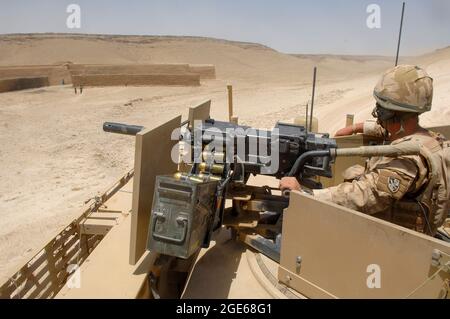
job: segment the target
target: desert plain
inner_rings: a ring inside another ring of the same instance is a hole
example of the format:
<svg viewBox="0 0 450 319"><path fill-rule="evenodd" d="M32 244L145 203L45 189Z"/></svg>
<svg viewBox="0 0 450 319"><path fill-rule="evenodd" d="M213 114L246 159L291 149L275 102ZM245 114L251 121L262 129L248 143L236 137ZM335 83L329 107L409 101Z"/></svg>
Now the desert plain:
<svg viewBox="0 0 450 319"><path fill-rule="evenodd" d="M153 63L177 63L210 64L215 65L216 79L202 80L200 86L85 87L82 94L75 94L72 85L68 84L4 93L0 93L0 237L0 282L4 281L65 226L80 215L80 210L86 201L107 188L134 166L134 137L106 133L101 129L104 121L122 122L150 127L166 121L180 114L186 119L189 107L211 99L211 114L213 118L224 120L228 117L227 85L233 85L234 111L241 124L270 129L279 121L289 122L305 113L305 104L311 99L312 70L315 65L318 69L314 116L318 118L320 132L328 132L332 135L345 124L345 114L354 114L356 123L370 118L374 104L372 90L382 72L394 65L394 57L377 56L311 55L281 53L264 45L207 38L186 37L80 35L59 34L0 35L0 66L31 65L48 65L66 63L144 64ZM434 80L434 95L432 111L421 116L421 125L426 126L450 125L450 46L419 56L400 57L400 63L415 64L425 68Z"/></svg>

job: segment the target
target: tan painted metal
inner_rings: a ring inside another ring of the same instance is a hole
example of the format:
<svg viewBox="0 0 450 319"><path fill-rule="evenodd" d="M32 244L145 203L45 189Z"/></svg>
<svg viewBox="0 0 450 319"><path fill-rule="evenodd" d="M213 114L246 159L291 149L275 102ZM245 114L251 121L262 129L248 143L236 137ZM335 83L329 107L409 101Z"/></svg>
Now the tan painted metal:
<svg viewBox="0 0 450 319"><path fill-rule="evenodd" d="M346 125L345 125L346 127L351 126L354 124L354 114L347 114L346 117Z"/></svg>
<svg viewBox="0 0 450 319"><path fill-rule="evenodd" d="M130 265L128 261L130 250L130 246L128 241L131 228L131 217L127 216L122 223L112 229L80 268L80 287L72 287L64 286L56 298L149 298L148 290L145 286L147 283L146 279L149 271L154 262L156 255L146 251L135 265ZM140 293L143 291L147 291L147 293Z"/></svg>
<svg viewBox="0 0 450 319"><path fill-rule="evenodd" d="M154 260L155 256L146 251L136 265L130 265L128 259L130 252L131 214L133 180L130 180L125 186L105 203L104 207L111 211L120 211L119 224L113 227L80 267L79 272L80 285L64 285L56 297L57 298L126 298L149 297L149 293L147 287L145 287L147 274Z"/></svg>
<svg viewBox="0 0 450 319"><path fill-rule="evenodd" d="M260 299L283 298L301 298L300 295L292 291L283 285L279 285L276 279L277 275L277 264L273 261L250 249L242 242L231 239L230 234L226 229L222 228L220 232L216 234L214 240L209 248L201 250L184 291L182 298L187 299L209 298L213 299L222 298L255 298Z"/></svg>
<svg viewBox="0 0 450 319"><path fill-rule="evenodd" d="M116 225L117 225L117 221L115 220L103 219L93 219L89 218L89 219L85 221L80 224L80 228L81 234L94 235L104 235Z"/></svg>
<svg viewBox="0 0 450 319"><path fill-rule="evenodd" d="M310 117L306 118L305 116L298 116L300 117L296 117L293 122L294 122L295 125L307 126L305 125L308 124L308 128L310 127L309 118ZM316 133L320 132L319 131L319 126L318 119L315 117L313 117L312 122L311 128L311 132Z"/></svg>
<svg viewBox="0 0 450 319"><path fill-rule="evenodd" d="M193 128L194 126L194 121L197 120L205 120L209 118L210 114L211 100L208 100L195 107L190 107L189 110L188 121L189 119L189 127Z"/></svg>
<svg viewBox="0 0 450 319"><path fill-rule="evenodd" d="M147 237L149 229L150 214L152 205L155 181L157 175L171 174L177 170L177 165L171 158L171 151L178 141L172 139L172 134L181 124L181 115L157 127L145 129L136 135L135 164L134 168L135 174L133 189L133 198L131 222L130 243L130 251L129 262L134 265L139 260L146 249Z"/></svg>
<svg viewBox="0 0 450 319"><path fill-rule="evenodd" d="M123 187L124 188L104 204L111 211L118 211L122 212L119 217L120 223L109 231L102 241L81 266L79 275L80 281L79 287L65 285L55 298L147 298L150 296L146 281L147 275L155 259L155 255L147 251L143 255L136 265L130 265L128 261L130 251L131 213L133 180Z"/></svg>
<svg viewBox="0 0 450 319"><path fill-rule="evenodd" d="M126 190L127 184L133 175L133 171L130 171L101 195L91 199L86 204L79 217L67 226L51 240L48 243L44 248L39 251L5 282L0 288L0 298L53 298L64 285L69 276L68 265L82 265L89 255L104 237L103 235L87 234L82 232L82 224L88 220L92 221L91 216L97 218L103 214L110 215L103 211L111 211L111 207L115 209L115 215L122 215L122 211L127 213L131 207L129 204L127 209L117 203L126 193L131 199L131 192ZM118 217L117 219L118 223L122 217Z"/></svg>
<svg viewBox="0 0 450 319"><path fill-rule="evenodd" d="M232 85L227 85L228 97L228 108L229 122L232 122L233 115L233 90Z"/></svg>
<svg viewBox="0 0 450 319"><path fill-rule="evenodd" d="M388 222L330 203L317 200L310 196L293 191L290 198L290 205L285 211L283 222L283 237L279 275L279 280L311 298L335 297L344 298L438 298L443 297L444 279L450 279L450 273L442 271L435 277L430 278L438 269L432 266L432 254L435 249L450 254L450 244ZM367 282L370 278L370 268L379 266L381 282L380 288L369 288ZM417 291L414 291L425 282L426 284ZM297 261L300 256L301 262L300 268Z"/></svg>

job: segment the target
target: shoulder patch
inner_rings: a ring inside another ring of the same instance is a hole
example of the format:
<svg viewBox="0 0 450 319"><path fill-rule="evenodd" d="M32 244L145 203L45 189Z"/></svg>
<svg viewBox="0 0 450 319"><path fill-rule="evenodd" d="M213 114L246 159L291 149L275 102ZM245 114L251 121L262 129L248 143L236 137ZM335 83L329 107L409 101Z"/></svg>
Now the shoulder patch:
<svg viewBox="0 0 450 319"><path fill-rule="evenodd" d="M400 199L407 193L414 181L414 178L405 174L401 174L395 171L387 169L379 169L378 172L377 190L390 194L396 200Z"/></svg>
<svg viewBox="0 0 450 319"><path fill-rule="evenodd" d="M400 181L399 179L395 177L389 176L387 181L387 185L389 189L392 193L395 193L399 191L400 187Z"/></svg>

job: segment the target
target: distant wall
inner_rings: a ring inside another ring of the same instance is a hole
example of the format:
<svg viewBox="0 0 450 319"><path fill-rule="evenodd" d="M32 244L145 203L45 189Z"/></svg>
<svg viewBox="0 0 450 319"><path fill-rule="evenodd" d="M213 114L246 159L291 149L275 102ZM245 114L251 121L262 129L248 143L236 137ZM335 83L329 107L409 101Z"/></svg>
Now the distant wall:
<svg viewBox="0 0 450 319"><path fill-rule="evenodd" d="M53 66L49 65L50 66L22 66L4 67L0 67L0 79L18 78L35 77L47 77L50 85L61 85L64 80L64 84L71 84L71 76L68 69L65 65L57 65Z"/></svg>
<svg viewBox="0 0 450 319"><path fill-rule="evenodd" d="M206 65L194 64L190 64L189 66L189 70L194 73L198 73L199 74L201 79L214 79L216 78L215 67L214 65Z"/></svg>
<svg viewBox="0 0 450 319"><path fill-rule="evenodd" d="M123 64L117 65L103 64L84 64L62 63L57 65L38 65L16 66L0 67L0 79L37 78L47 77L48 85L72 84L77 86L81 85L88 86L121 86L128 85L132 86L163 85L195 86L200 85L200 80L205 79L215 79L215 69L214 65L190 64Z"/></svg>
<svg viewBox="0 0 450 319"><path fill-rule="evenodd" d="M4 79L0 79L0 93L5 92L35 88L49 86L49 81L48 77L30 77L26 78L16 78Z"/></svg>
<svg viewBox="0 0 450 319"><path fill-rule="evenodd" d="M197 74L191 74L185 73L187 74L110 74L88 75L76 75L72 76L73 85L76 86L138 86L161 85L168 86L166 85L185 86L200 86L200 76Z"/></svg>
<svg viewBox="0 0 450 319"><path fill-rule="evenodd" d="M189 64L141 64L143 65L136 64L114 65L91 65L73 64L69 66L69 70L72 75L77 75L120 74L167 74L190 73Z"/></svg>
<svg viewBox="0 0 450 319"><path fill-rule="evenodd" d="M215 69L214 65L202 65L180 64L134 64L112 65L90 64L70 64L68 66L71 76L86 75L128 74L131 75L135 74L142 75L165 74L175 75L178 74L198 74L201 79L215 79Z"/></svg>

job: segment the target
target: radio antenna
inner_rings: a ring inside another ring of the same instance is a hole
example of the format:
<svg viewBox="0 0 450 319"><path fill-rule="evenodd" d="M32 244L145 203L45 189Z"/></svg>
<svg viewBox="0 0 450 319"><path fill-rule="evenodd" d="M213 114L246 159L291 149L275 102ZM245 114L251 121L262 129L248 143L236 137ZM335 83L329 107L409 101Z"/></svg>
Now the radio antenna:
<svg viewBox="0 0 450 319"><path fill-rule="evenodd" d="M306 106L305 122L306 133L308 133L308 113L309 101L307 101Z"/></svg>
<svg viewBox="0 0 450 319"><path fill-rule="evenodd" d="M398 64L399 54L401 40L402 32L403 22L405 7L405 2L403 2L402 7L401 19L400 26L398 41L397 48L396 58L395 62L395 66L399 65Z"/></svg>
<svg viewBox="0 0 450 319"><path fill-rule="evenodd" d="M309 131L312 131L313 112L314 102L315 93L316 79L317 67L314 67L313 76L313 83L312 90L311 105L310 116L309 127Z"/></svg>

